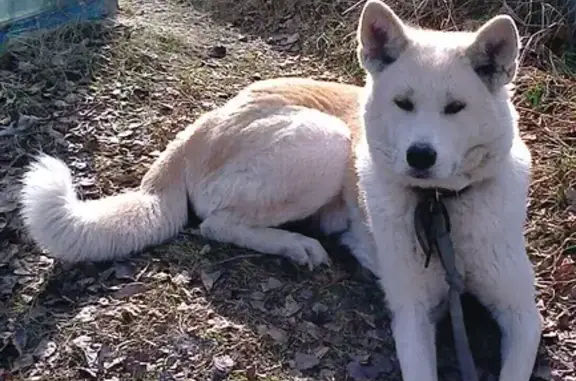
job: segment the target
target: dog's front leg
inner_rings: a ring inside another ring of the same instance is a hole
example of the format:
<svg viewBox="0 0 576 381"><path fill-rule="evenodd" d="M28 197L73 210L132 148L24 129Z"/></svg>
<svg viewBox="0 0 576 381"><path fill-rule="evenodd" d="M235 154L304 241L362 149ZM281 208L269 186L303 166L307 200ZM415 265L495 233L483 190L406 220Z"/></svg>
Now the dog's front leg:
<svg viewBox="0 0 576 381"><path fill-rule="evenodd" d="M415 303L411 305L406 305L399 309L392 309L392 329L396 347L397 355L400 365L403 381L437 381L435 341L435 327L430 317L430 312L426 306Z"/></svg>
<svg viewBox="0 0 576 381"><path fill-rule="evenodd" d="M440 303L442 296L447 290L441 271L441 266L437 260L433 260L428 268L423 267L425 258L414 252L410 232L400 229L386 239L387 233L377 238L380 283L385 293L388 306L392 316L392 330L402 375L404 381L437 381L437 374L435 340L435 323L432 312Z"/></svg>
<svg viewBox="0 0 576 381"><path fill-rule="evenodd" d="M536 357L540 339L541 329L541 322L539 313L536 306L522 305L503 305L498 308L494 308L494 314L500 325L502 332L502 366L499 381L527 381L530 379Z"/></svg>
<svg viewBox="0 0 576 381"><path fill-rule="evenodd" d="M480 255L485 255L484 259L476 272L471 273L470 289L490 311L499 324L502 335L501 349L502 365L499 381L529 381L539 346L541 331L541 319L536 304L533 272L524 248L521 234L518 234L517 243L494 243Z"/></svg>

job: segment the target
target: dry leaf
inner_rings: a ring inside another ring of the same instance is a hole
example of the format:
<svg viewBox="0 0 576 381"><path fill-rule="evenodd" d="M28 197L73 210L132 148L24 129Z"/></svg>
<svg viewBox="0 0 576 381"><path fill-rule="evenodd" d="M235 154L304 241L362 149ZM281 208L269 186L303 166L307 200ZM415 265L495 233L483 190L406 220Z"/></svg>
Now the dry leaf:
<svg viewBox="0 0 576 381"><path fill-rule="evenodd" d="M222 330L230 327L234 327L234 325L226 319L222 317L218 316L215 317L210 319L207 322L211 327L217 330Z"/></svg>
<svg viewBox="0 0 576 381"><path fill-rule="evenodd" d="M307 370L316 367L320 362L319 358L312 354L308 354L299 352L297 352L294 358L294 362L295 366L298 370Z"/></svg>
<svg viewBox="0 0 576 381"><path fill-rule="evenodd" d="M136 282L135 283L131 283L124 286L119 290L112 294L112 298L119 299L133 296L137 294L142 293L147 291L147 287L144 283Z"/></svg>
<svg viewBox="0 0 576 381"><path fill-rule="evenodd" d="M265 292L276 289L282 287L283 283L277 279L273 277L269 277L266 282L262 282L261 285L262 291Z"/></svg>
<svg viewBox="0 0 576 381"><path fill-rule="evenodd" d="M171 278L173 283L176 285L181 286L188 284L191 280L191 277L189 273L190 272L184 271Z"/></svg>
<svg viewBox="0 0 576 381"><path fill-rule="evenodd" d="M84 323L90 322L95 320L94 314L97 312L98 308L95 306L90 305L90 306L83 307L74 317L73 319L78 321Z"/></svg>
<svg viewBox="0 0 576 381"><path fill-rule="evenodd" d="M211 291L215 283L219 278L221 275L221 271L216 271L209 273L202 271L201 274L201 280L204 286L207 291Z"/></svg>
<svg viewBox="0 0 576 381"><path fill-rule="evenodd" d="M305 321L298 324L297 329L304 334L309 336L313 339L315 340L319 340L321 336L319 330L318 325L317 327L314 323L307 321Z"/></svg>
<svg viewBox="0 0 576 381"><path fill-rule="evenodd" d="M26 348L28 341L28 336L27 331L22 327L18 327L12 336L11 340L14 347L14 349L15 347L21 356L24 352Z"/></svg>
<svg viewBox="0 0 576 381"><path fill-rule="evenodd" d="M169 274L166 272L161 271L161 272L156 273L151 276L152 279L157 281L161 281L161 282L169 280L171 278L170 274Z"/></svg>
<svg viewBox="0 0 576 381"><path fill-rule="evenodd" d="M19 249L18 245L14 244L10 244L6 249L0 250L0 264L7 263L9 263L12 258L18 253ZM3 292L1 291L0 291L1 294Z"/></svg>
<svg viewBox="0 0 576 381"><path fill-rule="evenodd" d="M96 377L99 355L102 345L97 343L93 343L92 338L86 335L82 335L72 340L73 345L82 351L87 366L81 369Z"/></svg>
<svg viewBox="0 0 576 381"><path fill-rule="evenodd" d="M26 354L24 355L19 357L15 360L10 369L11 373L13 374L30 367L34 364L34 359L32 355L30 354Z"/></svg>
<svg viewBox="0 0 576 381"><path fill-rule="evenodd" d="M250 296L251 299L254 300L261 301L265 299L265 295L264 293L259 291L254 291Z"/></svg>
<svg viewBox="0 0 576 381"><path fill-rule="evenodd" d="M34 125L41 119L37 117L32 115L21 115L18 121L17 131L23 131L28 129L34 126Z"/></svg>
<svg viewBox="0 0 576 381"><path fill-rule="evenodd" d="M563 331L567 331L570 330L572 326L571 321L571 316L569 311L568 310L564 310L557 318L557 328Z"/></svg>
<svg viewBox="0 0 576 381"><path fill-rule="evenodd" d="M115 276L117 279L124 280L134 280L134 276L136 272L136 270L133 264L128 262L115 262L114 265L114 270Z"/></svg>
<svg viewBox="0 0 576 381"><path fill-rule="evenodd" d="M114 367L118 365L123 363L126 358L126 356L121 356L114 358L110 361L108 361L104 362L103 367L104 365L104 369L109 370Z"/></svg>
<svg viewBox="0 0 576 381"><path fill-rule="evenodd" d="M117 136L120 138L125 138L130 137L133 133L133 131L128 129L129 130L124 130L118 133Z"/></svg>
<svg viewBox="0 0 576 381"><path fill-rule="evenodd" d="M211 251L211 246L208 244L204 244L199 253L200 256L203 256L207 254Z"/></svg>
<svg viewBox="0 0 576 381"><path fill-rule="evenodd" d="M321 359L328 353L329 349L328 347L324 346L320 346L314 350L314 354L317 358Z"/></svg>
<svg viewBox="0 0 576 381"><path fill-rule="evenodd" d="M263 302L258 300L250 300L250 302L249 302L253 309L260 310L258 311L265 312L269 312L269 310L265 307Z"/></svg>
<svg viewBox="0 0 576 381"><path fill-rule="evenodd" d="M286 342L288 338L287 332L283 330L273 326L259 325L258 327L258 331L260 335L267 335L271 337L275 342L282 344Z"/></svg>
<svg viewBox="0 0 576 381"><path fill-rule="evenodd" d="M283 316L288 317L295 315L301 308L301 307L295 300L292 295L288 295L285 300L285 304L282 312Z"/></svg>
<svg viewBox="0 0 576 381"><path fill-rule="evenodd" d="M10 295L18 282L19 277L17 276L10 276L7 275L0 277L0 295Z"/></svg>
<svg viewBox="0 0 576 381"><path fill-rule="evenodd" d="M52 341L44 340L37 346L34 352L35 356L41 359L46 359L52 356L56 353L57 349L57 345L56 343Z"/></svg>
<svg viewBox="0 0 576 381"><path fill-rule="evenodd" d="M231 372L235 364L234 360L228 355L222 356L217 356L213 358L212 367L213 365L212 374L212 381L223 380Z"/></svg>

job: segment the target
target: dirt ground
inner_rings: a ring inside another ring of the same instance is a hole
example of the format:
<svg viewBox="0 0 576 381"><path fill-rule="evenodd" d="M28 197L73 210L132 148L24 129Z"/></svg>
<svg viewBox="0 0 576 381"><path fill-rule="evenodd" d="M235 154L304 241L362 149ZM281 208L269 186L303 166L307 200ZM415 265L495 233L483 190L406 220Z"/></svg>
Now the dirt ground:
<svg viewBox="0 0 576 381"><path fill-rule="evenodd" d="M254 14L219 11L173 0L121 0L117 22L66 27L40 38L23 38L10 47L0 64L0 380L234 380L238 381L355 380L401 380L382 294L371 277L331 237L320 237L334 259L331 267L311 271L285 260L199 239L194 233L195 221L177 238L124 261L66 266L36 250L23 232L17 213L18 178L33 155L42 151L61 157L71 166L81 198L99 198L139 184L141 176L174 134L205 111L220 105L251 81L279 76L304 76L360 84L364 81L355 64L329 56L326 34L314 41L319 51L314 50L294 19L283 15L273 27L250 28ZM522 116L522 133L533 151L535 167L526 232L528 248L537 273L538 297L544 321L542 348L531 380L576 380L576 266L576 79L568 74L523 67L515 100ZM465 312L475 358L485 380L496 380L499 366L499 330L493 321L472 298L465 298ZM447 318L438 327L438 360L441 380L459 381ZM290 227L318 237L312 226L302 223Z"/></svg>

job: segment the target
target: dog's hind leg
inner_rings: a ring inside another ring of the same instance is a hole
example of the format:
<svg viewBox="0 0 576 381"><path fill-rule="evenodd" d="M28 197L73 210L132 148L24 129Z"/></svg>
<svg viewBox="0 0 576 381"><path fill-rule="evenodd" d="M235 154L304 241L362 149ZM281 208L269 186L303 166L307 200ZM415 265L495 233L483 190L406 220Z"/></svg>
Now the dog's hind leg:
<svg viewBox="0 0 576 381"><path fill-rule="evenodd" d="M294 233L279 229L266 227L256 226L246 223L233 223L235 217L224 212L208 217L200 226L202 235L208 238L222 242L232 243L238 246L248 248L263 253L278 255L283 256L301 265L306 265L311 269L316 266L330 262L327 253L321 244L316 240L298 233Z"/></svg>
<svg viewBox="0 0 576 381"><path fill-rule="evenodd" d="M242 148L222 166L221 170L202 185L193 202L201 219L200 233L207 238L269 254L280 255L311 267L328 261L328 255L319 242L303 235L275 228L284 223L309 217L331 201L341 191L346 163L350 155L350 134L348 128L341 120L315 110L298 107L285 107L270 117L257 120L235 136L236 142Z"/></svg>
<svg viewBox="0 0 576 381"><path fill-rule="evenodd" d="M337 197L323 207L318 213L318 218L321 230L326 234L340 233L349 228L349 210L344 200L342 195L338 195Z"/></svg>

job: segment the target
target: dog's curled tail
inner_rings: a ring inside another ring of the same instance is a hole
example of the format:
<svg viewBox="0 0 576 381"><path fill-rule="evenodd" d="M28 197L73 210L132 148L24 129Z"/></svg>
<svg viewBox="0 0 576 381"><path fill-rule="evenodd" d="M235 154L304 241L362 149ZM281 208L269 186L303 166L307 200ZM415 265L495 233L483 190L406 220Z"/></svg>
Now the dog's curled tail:
<svg viewBox="0 0 576 381"><path fill-rule="evenodd" d="M21 215L28 233L38 246L48 251L50 256L69 262L90 261L100 261L121 258L141 250L150 245L159 244L177 233L185 223L188 215L184 163L178 152L167 150L156 161L143 179L140 188L101 199L83 201L77 198L69 168L60 160L44 154L38 157L24 176L21 194Z"/></svg>

